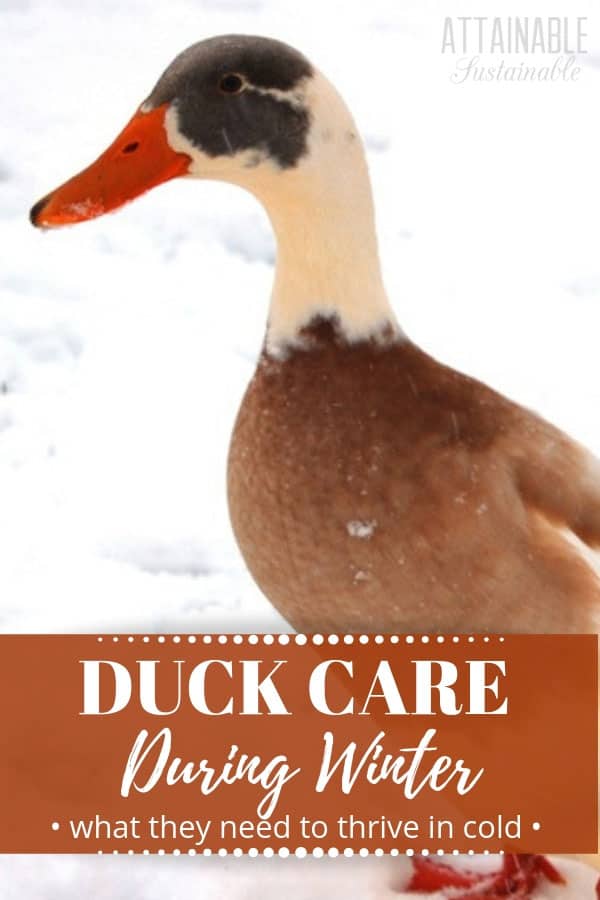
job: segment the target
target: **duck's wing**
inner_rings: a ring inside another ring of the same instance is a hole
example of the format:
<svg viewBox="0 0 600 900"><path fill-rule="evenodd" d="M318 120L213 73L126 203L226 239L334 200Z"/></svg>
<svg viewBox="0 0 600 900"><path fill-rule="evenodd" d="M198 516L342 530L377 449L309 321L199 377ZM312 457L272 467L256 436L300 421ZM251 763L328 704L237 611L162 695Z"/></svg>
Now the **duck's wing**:
<svg viewBox="0 0 600 900"><path fill-rule="evenodd" d="M508 452L513 461L517 486L525 504L539 512L556 526L569 531L591 550L600 551L600 461L586 449L556 428L537 416L524 410L520 410L520 419L515 430L506 438L509 442Z"/></svg>

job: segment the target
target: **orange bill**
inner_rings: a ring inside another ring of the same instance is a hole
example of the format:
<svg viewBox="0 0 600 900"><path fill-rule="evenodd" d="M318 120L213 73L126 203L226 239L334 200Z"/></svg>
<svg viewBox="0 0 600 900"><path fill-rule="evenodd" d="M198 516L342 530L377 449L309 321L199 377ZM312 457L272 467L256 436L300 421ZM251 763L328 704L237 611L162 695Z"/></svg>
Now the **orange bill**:
<svg viewBox="0 0 600 900"><path fill-rule="evenodd" d="M110 147L91 165L35 204L30 213L31 224L41 227L53 227L81 222L114 210L157 185L187 173L191 160L187 154L174 151L168 144L165 126L165 115L169 105L165 104L147 112L138 111Z"/></svg>

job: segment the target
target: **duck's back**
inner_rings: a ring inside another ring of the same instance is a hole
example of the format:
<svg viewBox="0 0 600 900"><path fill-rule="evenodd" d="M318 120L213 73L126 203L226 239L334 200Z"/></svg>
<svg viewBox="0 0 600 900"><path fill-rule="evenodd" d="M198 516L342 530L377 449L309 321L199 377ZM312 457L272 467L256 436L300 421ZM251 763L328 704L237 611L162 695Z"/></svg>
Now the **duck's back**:
<svg viewBox="0 0 600 900"><path fill-rule="evenodd" d="M591 509L586 513L576 482L586 478L583 450L551 426L477 382L437 363L408 341L391 338L345 344L332 321L318 320L303 332L302 345L278 360L263 354L242 405L234 433L229 460L229 501L235 533L249 569L269 599L296 628L307 631L529 631L562 632L596 630L600 582L578 544L600 529L600 496L596 487Z"/></svg>

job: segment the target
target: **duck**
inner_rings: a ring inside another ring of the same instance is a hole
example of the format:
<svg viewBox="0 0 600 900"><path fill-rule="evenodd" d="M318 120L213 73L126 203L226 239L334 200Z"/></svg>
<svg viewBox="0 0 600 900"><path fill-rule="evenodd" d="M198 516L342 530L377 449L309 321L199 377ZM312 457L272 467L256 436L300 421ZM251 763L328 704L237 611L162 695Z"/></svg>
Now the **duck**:
<svg viewBox="0 0 600 900"><path fill-rule="evenodd" d="M372 192L363 144L350 111L334 86L301 52L278 40L250 35L226 35L199 41L178 55L110 147L94 163L34 204L29 217L36 227L53 228L80 223L115 210L150 189L178 177L229 182L251 193L264 206L275 234L277 253L264 344L235 423L229 452L227 486L231 523L245 563L261 590L292 627L303 632L546 633L598 632L600 623L600 578L596 555L600 541L600 463L588 450L533 412L518 405L477 380L437 361L411 341L399 324L383 283L376 233Z"/></svg>

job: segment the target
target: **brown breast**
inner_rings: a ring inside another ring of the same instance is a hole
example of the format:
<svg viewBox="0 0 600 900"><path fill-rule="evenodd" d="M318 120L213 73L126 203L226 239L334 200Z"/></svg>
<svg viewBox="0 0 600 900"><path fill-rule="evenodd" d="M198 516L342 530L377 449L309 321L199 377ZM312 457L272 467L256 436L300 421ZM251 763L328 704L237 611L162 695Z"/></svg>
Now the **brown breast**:
<svg viewBox="0 0 600 900"><path fill-rule="evenodd" d="M305 346L279 361L263 355L239 413L230 450L228 485L232 524L247 565L264 593L295 628L306 631L593 631L591 608L600 601L599 581L567 540L522 495L508 448L526 420L529 436L549 426L475 381L437 363L408 341L343 343L333 323L319 319L304 332Z"/></svg>

